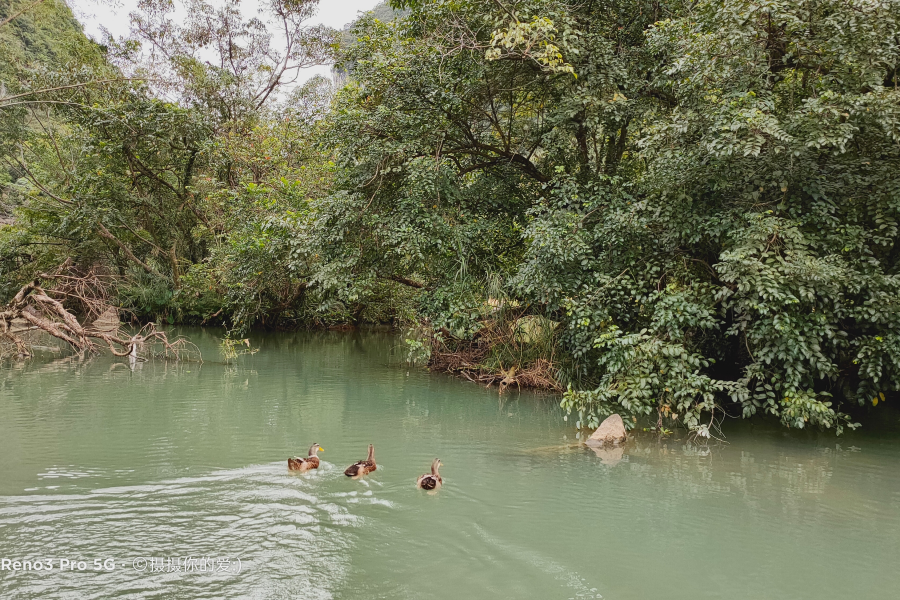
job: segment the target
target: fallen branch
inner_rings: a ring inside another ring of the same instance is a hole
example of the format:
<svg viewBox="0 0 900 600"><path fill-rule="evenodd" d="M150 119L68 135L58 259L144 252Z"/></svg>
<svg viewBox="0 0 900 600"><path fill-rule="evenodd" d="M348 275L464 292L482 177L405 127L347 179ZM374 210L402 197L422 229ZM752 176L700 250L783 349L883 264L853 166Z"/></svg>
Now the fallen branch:
<svg viewBox="0 0 900 600"><path fill-rule="evenodd" d="M166 333L158 330L152 322L137 332L127 332L120 326L118 309L104 302L105 294L103 283L93 271L84 276L71 273L71 265L66 263L60 269L68 269L70 273L44 274L22 287L13 299L0 310L0 356L4 355L3 346L13 347L16 354L27 357L31 355L22 330L13 331L13 321L26 322L32 326L31 331L39 330L63 342L79 354L98 353L104 348L119 357L136 357L142 349L161 346L164 355L180 359L193 346L181 338L170 341ZM86 315L93 318L89 324L82 323L66 306L64 301L75 298ZM42 281L55 282L60 289L45 290L41 285Z"/></svg>

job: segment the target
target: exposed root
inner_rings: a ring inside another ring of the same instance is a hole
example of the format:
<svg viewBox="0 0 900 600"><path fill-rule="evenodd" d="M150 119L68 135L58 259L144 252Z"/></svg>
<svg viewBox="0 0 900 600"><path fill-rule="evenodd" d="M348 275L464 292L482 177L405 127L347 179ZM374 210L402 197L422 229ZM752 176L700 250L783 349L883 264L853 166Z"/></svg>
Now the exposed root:
<svg viewBox="0 0 900 600"><path fill-rule="evenodd" d="M503 321L488 320L473 340L458 340L445 330L431 333L431 352L428 364L431 369L456 374L470 381L488 386L499 385L501 395L511 386L559 392L564 389L557 379L558 367L554 362L552 352L534 358L530 340L524 339L518 326L519 318L515 318ZM504 362L512 366L504 367ZM498 360L497 366L491 366Z"/></svg>

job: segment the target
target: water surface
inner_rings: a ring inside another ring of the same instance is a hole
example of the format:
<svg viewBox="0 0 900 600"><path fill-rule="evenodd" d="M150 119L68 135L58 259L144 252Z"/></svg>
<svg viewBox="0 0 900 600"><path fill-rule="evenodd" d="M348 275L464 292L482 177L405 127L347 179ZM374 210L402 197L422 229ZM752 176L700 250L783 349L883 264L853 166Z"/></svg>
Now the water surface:
<svg viewBox="0 0 900 600"><path fill-rule="evenodd" d="M53 561L52 571L0 571L0 598L280 598L539 599L600 598L628 600L722 598L727 600L889 598L900 590L900 444L895 436L862 431L845 437L785 433L767 426L726 430L729 444L704 448L678 440L637 439L622 452L597 454L579 445L553 398L523 393L499 397L497 391L399 365L396 338L385 334L286 334L253 337L261 352L231 365L218 364L212 333L194 332L208 360L203 365L150 362L133 368L119 359L44 358L0 369L0 559ZM288 474L285 459L315 442L325 447L322 469L309 475ZM445 488L433 495L414 489L414 482L436 456L444 461ZM369 442L375 444L379 470L366 480L348 480L343 467L364 457ZM58 560L85 561L86 570L58 570ZM93 559L115 559L113 571L93 571Z"/></svg>

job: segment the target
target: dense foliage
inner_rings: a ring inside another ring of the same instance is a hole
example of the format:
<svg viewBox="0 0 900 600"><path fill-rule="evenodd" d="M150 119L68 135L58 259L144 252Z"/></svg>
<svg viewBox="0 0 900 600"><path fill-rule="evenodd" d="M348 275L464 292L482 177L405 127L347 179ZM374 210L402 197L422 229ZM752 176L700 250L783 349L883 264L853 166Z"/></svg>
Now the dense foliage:
<svg viewBox="0 0 900 600"><path fill-rule="evenodd" d="M279 54L262 21L243 21L236 2L219 9L191 0L203 18L173 28L167 2L144 2L131 38L106 41L106 58L90 67L16 61L23 92L108 79L108 68L133 79L35 94L58 134L1 99L10 181L7 202L16 204L17 225L0 230L3 276L22 281L42 265L70 257L83 265L102 263L119 275L121 301L139 314L183 320L223 319L239 332L249 326L398 320L422 322L444 349L467 349L512 380L511 360L554 365L554 378L569 387L562 404L588 426L612 412L679 423L707 437L723 416L775 415L788 427L844 428L850 406L879 404L900 386L900 73L900 4L895 0L672 1L626 0L394 0L392 19L362 16L347 36L304 25L315 3L272 1L268 14L296 36ZM333 51L347 82L339 89L321 79L297 88L284 74L291 67L330 60ZM497 344L499 330L512 337Z"/></svg>

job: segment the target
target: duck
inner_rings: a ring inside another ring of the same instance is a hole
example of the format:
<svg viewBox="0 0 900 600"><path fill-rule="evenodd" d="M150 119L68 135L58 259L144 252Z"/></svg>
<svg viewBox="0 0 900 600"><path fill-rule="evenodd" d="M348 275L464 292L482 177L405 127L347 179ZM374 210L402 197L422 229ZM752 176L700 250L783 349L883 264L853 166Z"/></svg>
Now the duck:
<svg viewBox="0 0 900 600"><path fill-rule="evenodd" d="M314 443L309 449L307 458L302 458L294 457L288 458L288 469L291 471L295 471L304 472L313 469L317 469L320 464L320 460L317 455L317 452L325 450L317 443Z"/></svg>
<svg viewBox="0 0 900 600"><path fill-rule="evenodd" d="M438 490L442 485L442 478L439 473L439 467L443 465L440 459L436 458L432 463L431 470L431 474L427 473L420 476L417 480L416 484L419 489L428 490Z"/></svg>
<svg viewBox="0 0 900 600"><path fill-rule="evenodd" d="M356 477L368 474L377 469L374 457L374 446L369 443L368 450L368 454L366 459L358 462L348 467L344 472L345 475L349 477Z"/></svg>

